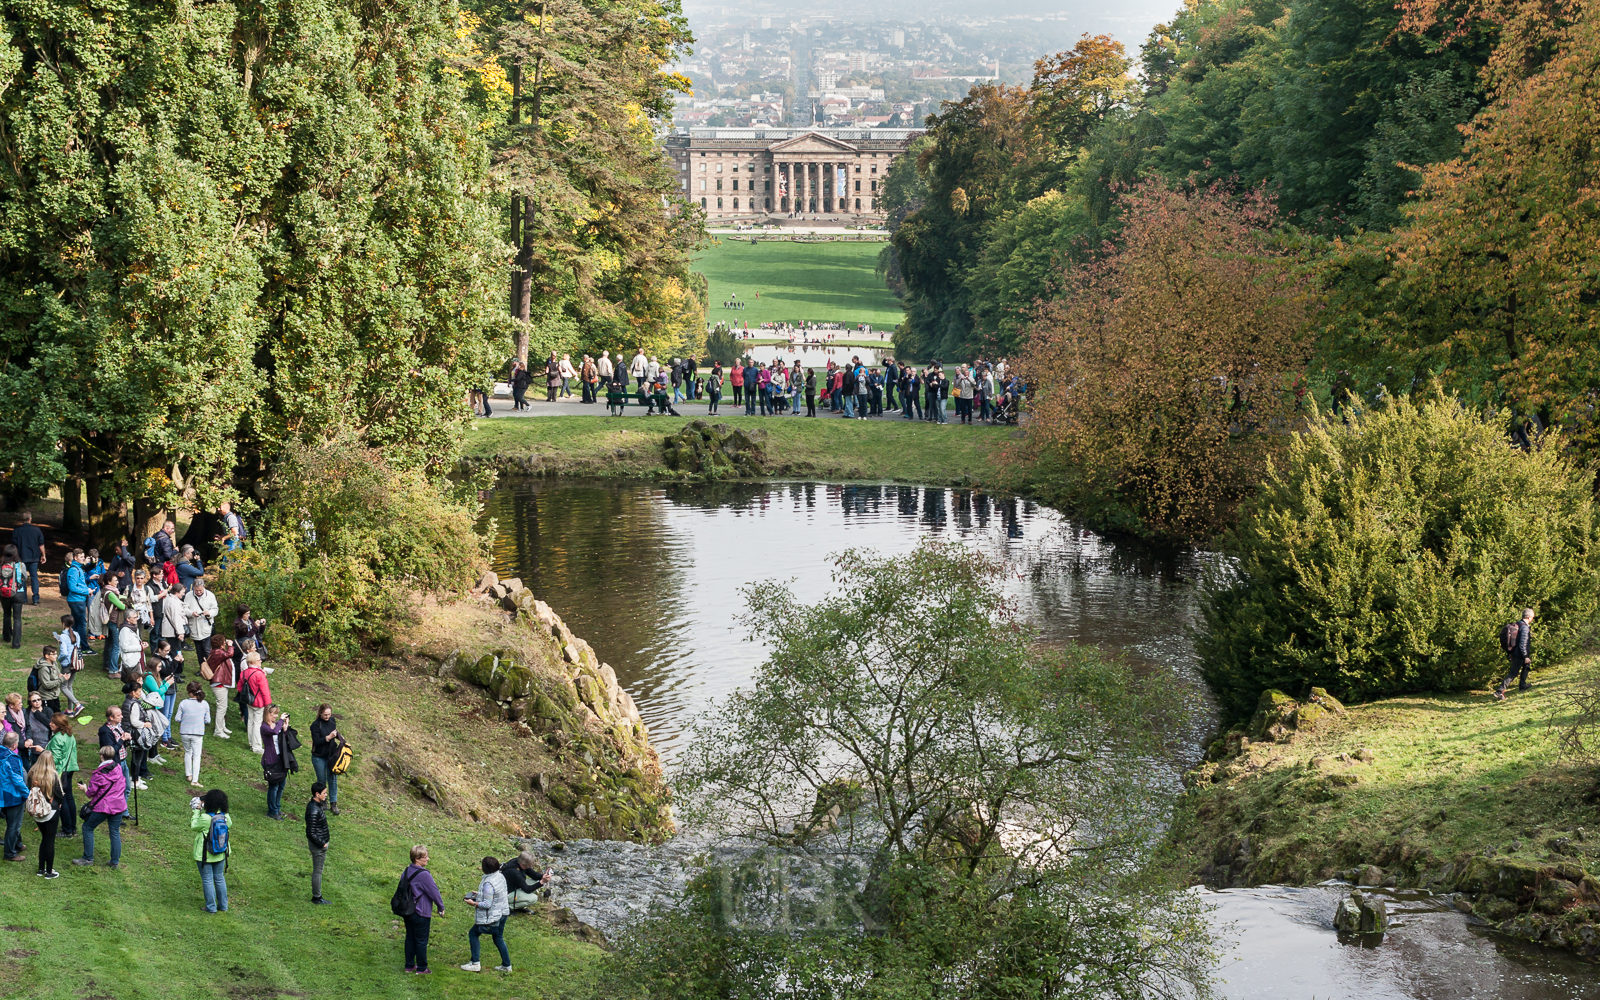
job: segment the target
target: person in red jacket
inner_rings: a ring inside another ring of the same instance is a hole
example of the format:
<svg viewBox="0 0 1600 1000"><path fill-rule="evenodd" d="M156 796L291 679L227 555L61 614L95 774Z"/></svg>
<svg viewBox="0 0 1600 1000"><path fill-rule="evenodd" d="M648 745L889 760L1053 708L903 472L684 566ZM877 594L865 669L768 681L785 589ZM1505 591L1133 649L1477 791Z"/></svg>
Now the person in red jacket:
<svg viewBox="0 0 1600 1000"><path fill-rule="evenodd" d="M252 651L246 655L245 664L239 683L241 690L248 686L251 697L246 726L251 750L258 755L265 751L260 729L265 708L272 703L267 677L261 666L260 654Z"/></svg>

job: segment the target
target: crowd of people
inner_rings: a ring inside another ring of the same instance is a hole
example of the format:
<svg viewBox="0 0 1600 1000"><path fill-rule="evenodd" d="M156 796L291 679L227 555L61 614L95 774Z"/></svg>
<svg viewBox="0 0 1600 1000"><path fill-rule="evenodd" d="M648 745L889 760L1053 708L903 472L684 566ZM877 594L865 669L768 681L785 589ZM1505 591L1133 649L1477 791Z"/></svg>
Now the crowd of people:
<svg viewBox="0 0 1600 1000"><path fill-rule="evenodd" d="M229 701L233 701L265 780L265 815L274 822L284 821L283 795L288 775L299 770L296 752L303 746L286 710L273 700L262 637L265 623L240 606L230 638L213 636L219 603L208 588L198 556L176 542L176 526L169 520L137 559L124 539L107 561L94 550L72 549L60 576L72 613L61 617L61 631L42 650L28 678L28 692L6 694L0 718L0 815L4 820L3 858L12 863L29 859L24 827L30 819L36 831L36 876L50 880L62 877L55 865L59 840L81 838L82 852L71 864L88 867L97 862L96 831L106 832L105 867L123 867L123 822L138 819L138 792L148 790L165 752L182 750L184 777L191 789L189 822L202 906L209 914L229 911L227 875L235 826L228 792L200 781L207 728L215 739L230 740ZM499 972L513 971L503 931L508 914L548 896L553 874L526 852L505 862L485 857L480 886L463 898L474 908L465 971L479 972L480 937L487 935L499 950ZM303 812L312 905L324 905L323 876L332 838L329 817L340 815L338 781L351 756L331 704L321 704L310 724L311 759L316 776ZM427 849L414 847L404 880L413 890L396 912L406 920L405 972L428 974L429 923L444 905L427 867ZM92 656L102 656L107 678L120 689L121 701L105 708L90 769L80 768L78 731L85 707L72 691L72 679ZM21 531L0 562L0 589L20 604L44 559L43 541ZM223 510L229 541L244 538L243 524Z"/></svg>

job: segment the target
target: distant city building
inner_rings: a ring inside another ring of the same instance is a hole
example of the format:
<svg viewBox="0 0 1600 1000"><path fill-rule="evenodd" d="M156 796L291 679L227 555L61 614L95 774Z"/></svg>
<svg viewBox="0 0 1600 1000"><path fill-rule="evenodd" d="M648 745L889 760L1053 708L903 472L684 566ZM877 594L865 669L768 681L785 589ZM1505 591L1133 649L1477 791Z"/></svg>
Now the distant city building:
<svg viewBox="0 0 1600 1000"><path fill-rule="evenodd" d="M905 44L905 31L902 29L895 29L892 33L892 43L895 47L904 48Z"/></svg>
<svg viewBox="0 0 1600 1000"><path fill-rule="evenodd" d="M905 152L918 129L858 128L795 129L764 128L691 128L665 136L665 146L678 176L683 197L702 206L710 220L760 221L797 212L807 215L843 216L849 222L877 221L885 216L880 204L881 185L893 160Z"/></svg>

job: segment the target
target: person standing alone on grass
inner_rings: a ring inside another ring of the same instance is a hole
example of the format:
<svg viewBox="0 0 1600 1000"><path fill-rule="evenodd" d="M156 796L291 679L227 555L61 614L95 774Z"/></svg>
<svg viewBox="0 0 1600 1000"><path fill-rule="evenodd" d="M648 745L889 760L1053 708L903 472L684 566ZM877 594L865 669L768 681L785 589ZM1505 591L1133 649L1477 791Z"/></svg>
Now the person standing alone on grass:
<svg viewBox="0 0 1600 1000"><path fill-rule="evenodd" d="M221 789L211 789L202 796L191 799L191 830L195 831L194 856L201 878L205 910L209 913L226 912L228 908L228 895L226 881L226 861L231 848L231 817L228 812L228 797Z"/></svg>
<svg viewBox="0 0 1600 1000"><path fill-rule="evenodd" d="M23 563L28 572L32 590L31 603L36 606L39 602L39 581L40 567L46 563L46 553L42 531L34 524L31 511L22 511L21 522L12 532L11 543L16 546L19 561ZM27 597L23 589L19 586L18 597Z"/></svg>
<svg viewBox="0 0 1600 1000"><path fill-rule="evenodd" d="M492 856L485 856L480 864L483 875L478 890L465 896L465 901L475 906L474 923L468 934L471 955L469 963L459 966L463 971L480 972L480 935L489 933L503 961L495 970L506 974L513 970L504 937L504 925L510 913L506 880L500 869L500 862Z"/></svg>
<svg viewBox="0 0 1600 1000"><path fill-rule="evenodd" d="M429 861L426 845L415 845L410 852L411 862L402 875L402 889L409 904L403 917L406 929L404 952L405 966L403 971L419 974L429 974L427 951L432 916L436 908L438 916L444 916L442 899L436 884L427 869Z"/></svg>
<svg viewBox="0 0 1600 1000"><path fill-rule="evenodd" d="M1506 652L1509 662L1508 672L1495 691L1495 697L1499 700L1504 700L1508 688L1512 680L1520 676L1519 691L1527 691L1531 686L1528 681L1533 646L1532 627L1535 612L1530 608L1525 608L1520 621L1511 623L1502 630L1502 648Z"/></svg>
<svg viewBox="0 0 1600 1000"><path fill-rule="evenodd" d="M312 898L313 905L326 905L327 901L322 896L322 882L326 853L331 837L324 805L328 800L328 787L324 782L318 781L312 784L310 799L305 810L305 829L312 866L311 878Z"/></svg>
<svg viewBox="0 0 1600 1000"><path fill-rule="evenodd" d="M211 720L210 708L204 699L204 689L199 681L191 681L187 686L188 697L176 706L172 723L177 726L183 747L185 776L191 786L200 786L199 780L205 727Z"/></svg>

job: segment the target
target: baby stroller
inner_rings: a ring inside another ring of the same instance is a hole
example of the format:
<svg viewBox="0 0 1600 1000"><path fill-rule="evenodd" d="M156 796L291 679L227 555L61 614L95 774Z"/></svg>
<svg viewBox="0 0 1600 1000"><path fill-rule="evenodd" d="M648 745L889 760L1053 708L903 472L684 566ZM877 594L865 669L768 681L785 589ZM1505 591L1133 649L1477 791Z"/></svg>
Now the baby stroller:
<svg viewBox="0 0 1600 1000"><path fill-rule="evenodd" d="M999 426L1015 426L1018 421L1017 409L1018 397L1014 394L1009 392L1002 395L991 411L988 422L992 425Z"/></svg>

